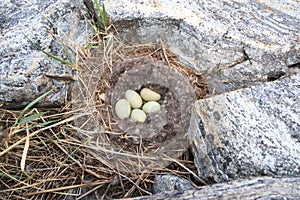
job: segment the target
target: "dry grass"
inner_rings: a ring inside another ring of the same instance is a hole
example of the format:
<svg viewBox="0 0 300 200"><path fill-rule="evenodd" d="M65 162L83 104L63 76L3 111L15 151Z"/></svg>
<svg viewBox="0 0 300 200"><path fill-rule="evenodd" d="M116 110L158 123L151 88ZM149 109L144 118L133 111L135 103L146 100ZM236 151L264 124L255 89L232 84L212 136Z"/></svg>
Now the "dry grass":
<svg viewBox="0 0 300 200"><path fill-rule="evenodd" d="M21 124L15 123L21 111L16 111L0 109L0 126L2 130L0 134L0 199L91 199L126 198L151 194L154 175L159 173L170 172L186 178L197 183L202 180L197 177L192 154L188 151L179 158L165 159L173 163L166 167L160 167L141 173L135 173L128 169L127 171L121 170L122 166L114 165L106 156L120 153L111 151L107 148L103 148L95 140L94 133L106 133L101 135L101 142L107 141L108 147L111 141L107 134L113 134L121 137L122 133L114 132L115 122L111 115L111 107L109 103L107 94L111 87L109 79L116 63L130 56L149 56L164 63L169 66L175 68L185 76L189 78L198 98L203 98L207 93L207 89L201 77L196 75L189 69L182 67L176 57L172 54L161 44L146 44L142 45L132 44L124 44L113 35L109 33L104 39L96 50L86 49L79 49L80 55L77 59L79 64L77 82L77 88L72 95L72 101L66 103L66 107L41 109L34 108L27 112L27 115L46 111L46 114L31 122ZM41 124L48 121L53 121L53 123L41 127L29 128L35 125ZM96 131L94 121L99 124ZM123 162L131 162L124 159Z"/></svg>
<svg viewBox="0 0 300 200"><path fill-rule="evenodd" d="M168 168L142 174L120 172L116 169L110 168L110 164L98 157L97 154L91 152L88 148L84 148L87 143L79 138L74 130L72 121L76 118L71 111L56 109L51 109L52 115L46 116L39 120L58 119L67 123L56 125L31 137L26 158L25 170L21 171L21 163L25 142L21 143L0 157L0 182L1 187L0 197L10 199L61 199L73 197L79 199L85 197L90 198L94 195L98 195L99 199L112 198L118 198L147 195L151 194L153 178L156 173L160 173L168 171L188 178L191 174L177 164L174 164ZM18 142L27 137L26 131L8 137L1 145L1 152ZM1 124L8 128L12 126L19 112L13 112L1 110L2 115L1 120ZM195 172L195 169L190 159L188 152L179 162ZM40 121L34 122L39 123ZM9 129L4 130L9 131Z"/></svg>

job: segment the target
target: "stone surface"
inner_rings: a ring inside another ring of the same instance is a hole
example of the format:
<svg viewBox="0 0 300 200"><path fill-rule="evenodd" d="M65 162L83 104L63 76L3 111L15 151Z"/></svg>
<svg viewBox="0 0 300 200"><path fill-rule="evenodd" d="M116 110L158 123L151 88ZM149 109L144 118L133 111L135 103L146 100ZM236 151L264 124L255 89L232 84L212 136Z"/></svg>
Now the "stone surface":
<svg viewBox="0 0 300 200"><path fill-rule="evenodd" d="M59 39L65 43L70 48L69 52L74 60L77 45L86 45L88 40L88 36L93 33L86 16L86 12L84 6L81 1L71 0L56 0L44 1L40 0L26 1L21 1L3 0L0 6L0 72L0 105L9 108L17 108L25 106L34 99L54 87L58 89L38 104L41 106L58 106L64 104L66 96L69 94L70 85L74 71L69 67L62 64L46 56L34 48L25 37L25 35L40 46L44 50L56 56L67 59Z"/></svg>
<svg viewBox="0 0 300 200"><path fill-rule="evenodd" d="M132 108L139 108L141 107L143 102L142 103L142 99L138 93L133 90L126 90L125 95L126 98L129 102Z"/></svg>
<svg viewBox="0 0 300 200"><path fill-rule="evenodd" d="M161 42L179 57L180 61L201 74L206 76L212 93L218 94L266 81L271 77L285 76L292 72L288 66L293 66L300 61L299 32L300 28L298 7L300 3L292 0L282 1L252 1L248 2L227 0L217 1L198 1L186 0L182 1L168 0L148 1L120 0L104 0L106 8L118 31L125 40L145 43L152 42ZM74 46L86 44L88 33L92 34L91 28L85 17L87 12L82 2L73 0L53 0L46 2L40 0L20 2L6 1L0 7L0 19L1 43L0 52L2 56L0 62L0 102L9 107L19 107L25 105L33 99L46 91L54 85L58 88L57 93L51 95L39 105L59 105L63 103L68 89L69 77L73 73L71 69L45 56L33 48L25 38L22 33L27 35L44 49L57 56L66 58L60 43L51 36L50 32L60 37L74 50Z"/></svg>
<svg viewBox="0 0 300 200"><path fill-rule="evenodd" d="M177 190L178 191L183 191L192 189L195 187L187 180L172 174L163 174L161 175L155 175L153 187L153 194L156 194L162 192Z"/></svg>
<svg viewBox="0 0 300 200"><path fill-rule="evenodd" d="M138 122L144 123L145 122L147 117L145 112L143 110L139 109L133 109L131 113L131 116L130 116L133 121Z"/></svg>
<svg viewBox="0 0 300 200"><path fill-rule="evenodd" d="M300 176L300 74L287 78L238 90L197 101L194 106L194 111L192 115L189 135L195 157L195 161L200 177L208 181L220 182L260 175L277 176Z"/></svg>
<svg viewBox="0 0 300 200"><path fill-rule="evenodd" d="M281 178L259 177L251 179L245 180L240 180L234 181L227 183L223 183L198 187L198 188L192 190L163 192L155 195L132 198L131 200L193 200L195 199L200 200L231 199L240 199L255 200L259 199L263 200L278 199L284 199L295 200L299 199L300 195L300 177L290 178Z"/></svg>
<svg viewBox="0 0 300 200"><path fill-rule="evenodd" d="M145 103L142 108L144 112L145 111L147 113L155 113L159 112L161 107L159 103L155 101L150 101L146 103Z"/></svg>
<svg viewBox="0 0 300 200"><path fill-rule="evenodd" d="M118 100L115 106L115 111L118 118L122 120L128 118L130 115L131 111L130 102L129 104L128 100L124 99L120 99L119 102Z"/></svg>
<svg viewBox="0 0 300 200"><path fill-rule="evenodd" d="M212 0L206 1L183 0L185 1L169 0L146 1L124 0L104 0L109 15L115 21L120 21L115 23L119 33L126 41L144 43L155 42L162 43L164 48L168 48L179 57L180 61L187 66L192 68L198 73L206 77L212 94L218 94L250 86L259 83L267 81L272 74L277 74L277 78L293 73L289 67L300 62L300 15L298 11L300 3L292 0L282 1L277 0L273 1L236 1L228 0L216 1Z"/></svg>
<svg viewBox="0 0 300 200"><path fill-rule="evenodd" d="M148 101L156 101L160 100L161 96L156 92L148 88L143 88L140 93L140 94L143 99L143 100Z"/></svg>

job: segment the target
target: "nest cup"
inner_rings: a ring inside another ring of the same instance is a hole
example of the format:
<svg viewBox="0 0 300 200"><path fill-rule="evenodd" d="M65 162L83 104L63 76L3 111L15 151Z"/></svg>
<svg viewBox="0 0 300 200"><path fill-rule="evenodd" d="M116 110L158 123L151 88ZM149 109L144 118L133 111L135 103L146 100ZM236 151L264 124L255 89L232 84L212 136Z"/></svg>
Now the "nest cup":
<svg viewBox="0 0 300 200"><path fill-rule="evenodd" d="M97 99L97 78L90 77L90 73L81 76L81 83L78 84L76 90L81 92L77 93L77 99L83 99L76 105L87 112L86 116L77 121L78 133L82 138L88 139L89 142L87 146L95 154L109 163L111 167L128 172L143 172L169 165L172 159L177 159L188 148L187 135L189 125L191 108L196 98L193 88L190 85L189 80L175 69L165 65L161 62L148 57L140 57L138 58L128 58L116 64L113 68L108 78L110 87L106 92L107 98L104 103L107 111L103 112L104 107L96 105L94 100ZM162 110L158 113L148 115L145 123L134 122L130 119L121 120L116 115L114 109L116 102L125 97L125 91L129 89L139 92L144 87L150 88L162 95L159 101Z"/></svg>

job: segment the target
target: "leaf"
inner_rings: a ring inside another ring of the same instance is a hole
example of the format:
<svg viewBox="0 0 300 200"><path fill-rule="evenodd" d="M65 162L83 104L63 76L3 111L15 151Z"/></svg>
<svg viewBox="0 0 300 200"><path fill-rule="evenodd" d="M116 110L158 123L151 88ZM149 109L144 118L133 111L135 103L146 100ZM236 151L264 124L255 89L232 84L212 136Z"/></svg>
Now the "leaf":
<svg viewBox="0 0 300 200"><path fill-rule="evenodd" d="M86 46L85 49L92 49L97 48L97 46L93 44L90 44Z"/></svg>
<svg viewBox="0 0 300 200"><path fill-rule="evenodd" d="M81 147L87 144L88 144L89 140L87 140L85 141L77 147L76 148L74 151L69 154L68 155L66 159L65 157L65 159L61 164L60 166L63 167L61 166L65 166L64 165L68 159L72 157L72 155L76 153Z"/></svg>
<svg viewBox="0 0 300 200"><path fill-rule="evenodd" d="M72 59L71 54L70 54L66 45L60 40L59 40L62 46L63 46L64 52L65 52L69 62L72 63L73 66Z"/></svg>
<svg viewBox="0 0 300 200"><path fill-rule="evenodd" d="M108 25L107 20L107 15L106 10L104 4L102 4L102 12L100 14L101 17L105 28L106 30Z"/></svg>
<svg viewBox="0 0 300 200"><path fill-rule="evenodd" d="M30 130L37 127L42 127L55 122L60 121L58 120L53 120L49 121L37 124L32 125L28 127L28 130ZM24 129L20 129L14 132L13 134L15 134L23 131L27 128L22 128Z"/></svg>
<svg viewBox="0 0 300 200"><path fill-rule="evenodd" d="M50 121L49 121L37 124L32 126L32 128L38 127L42 127L50 124L56 122L60 121L58 120L52 120Z"/></svg>
<svg viewBox="0 0 300 200"><path fill-rule="evenodd" d="M97 11L98 9L99 16L97 16L97 26L99 32L100 29L100 23L101 9L99 4L97 0L94 0L94 1L96 5Z"/></svg>
<svg viewBox="0 0 300 200"><path fill-rule="evenodd" d="M102 19L102 21L104 28L105 34L108 35L107 30L108 23L107 19L107 15L106 10L104 4L102 4L102 10L97 0L94 0L94 1L96 5L97 11L98 9L99 16L97 16L97 25L98 31L100 31L101 25L101 21ZM101 18L101 20L99 19Z"/></svg>
<svg viewBox="0 0 300 200"><path fill-rule="evenodd" d="M66 61L47 52L45 51L35 43L31 40L29 38L27 35L23 34L30 43L37 49L42 52L49 57L58 61L64 64L68 65L72 67L74 66L73 63L72 63L68 61Z"/></svg>
<svg viewBox="0 0 300 200"><path fill-rule="evenodd" d="M54 89L52 89L50 90L37 98L27 105L22 111L19 115L17 121L17 123L19 123L21 119L27 111L39 101L44 98L51 93Z"/></svg>
<svg viewBox="0 0 300 200"><path fill-rule="evenodd" d="M42 112L40 113L39 113L32 115L20 120L19 123L20 124L26 123L27 122L31 122L39 118L47 112Z"/></svg>

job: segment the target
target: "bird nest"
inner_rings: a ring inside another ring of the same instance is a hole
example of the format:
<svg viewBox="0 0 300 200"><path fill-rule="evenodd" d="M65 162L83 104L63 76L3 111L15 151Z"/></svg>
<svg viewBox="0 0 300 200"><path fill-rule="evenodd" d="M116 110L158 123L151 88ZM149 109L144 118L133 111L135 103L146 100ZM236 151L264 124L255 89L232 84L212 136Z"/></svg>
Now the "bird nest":
<svg viewBox="0 0 300 200"><path fill-rule="evenodd" d="M24 123L17 123L20 115L24 111L17 111L0 109L0 191L0 198L5 199L62 199L73 197L89 199L99 195L103 198L124 198L151 194L154 175L165 172L171 172L193 181L198 180L192 156L189 151L177 158L187 147L186 132L189 116L189 110L195 99L203 98L207 93L207 89L202 77L197 75L190 69L182 67L176 57L159 45L125 45L117 42L113 38L100 48L90 51L86 49L82 50L83 57L78 59L80 63L80 72L76 79L74 92L63 107L55 108L32 108L25 113L24 119L33 119ZM115 117L114 106L117 99L124 94L124 90L130 88L138 92L144 87L148 87L161 94L160 102L163 113L153 115L143 124L134 123L130 121L122 121ZM34 120L32 116L41 116ZM171 161L175 161L171 165L167 166Z"/></svg>
<svg viewBox="0 0 300 200"><path fill-rule="evenodd" d="M88 67L82 69L74 96L77 99L75 109L83 111L88 115L77 120L78 134L84 139L88 141L89 149L97 154L101 159L106 160L111 167L122 171L139 173L155 169L169 164L174 159L178 158L182 153L186 151L189 145L187 138L187 134L189 126L191 108L195 100L204 97L207 93L207 88L202 78L189 69L182 66L174 55L162 48L152 45L145 45L127 49L123 48L118 58L107 60L103 51L95 50L88 62ZM125 91L129 89L134 90L138 92L145 87L149 88L157 92L162 96L159 102L161 106L161 111L147 116L147 120L143 123L135 122L130 119L121 120L116 116L114 108L117 101L125 97Z"/></svg>

